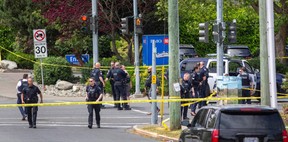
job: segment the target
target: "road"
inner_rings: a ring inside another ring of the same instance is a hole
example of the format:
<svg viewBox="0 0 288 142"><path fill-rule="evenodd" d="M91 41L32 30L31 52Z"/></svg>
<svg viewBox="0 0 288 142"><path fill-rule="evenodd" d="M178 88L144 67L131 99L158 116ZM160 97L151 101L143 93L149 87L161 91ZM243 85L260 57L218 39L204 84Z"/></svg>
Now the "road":
<svg viewBox="0 0 288 142"><path fill-rule="evenodd" d="M141 142L152 142L156 140L133 134L131 128L135 125L150 124L150 117L145 113L149 111L149 104L133 104L134 110L128 111L119 111L111 107L106 105L106 109L101 109L101 129L94 127L90 130L87 126L87 122L88 114L86 106L82 105L78 106L68 106L46 107L39 107L38 116L37 128L35 129L28 128L28 121L21 121L21 116L17 108L1 108L0 111L0 141L7 142L62 142L66 141L73 142L84 142L88 141L107 142L113 142L117 141L124 142L132 142L136 141ZM0 103L14 103L15 99L1 98Z"/></svg>
<svg viewBox="0 0 288 142"><path fill-rule="evenodd" d="M151 106L149 103L136 103L131 105L133 110L129 111L119 111L111 107L113 106L106 105L106 109L101 109L101 128L99 129L95 127L92 129L88 129L87 124L88 114L86 105L65 106L43 107L39 107L37 129L28 129L28 121L21 121L21 116L17 108L0 108L0 142L67 142L65 141L74 142L84 142L88 141L107 142L112 142L116 141L123 142L132 142L136 141L141 142L153 142L157 140L137 135L132 132L132 127L136 125L141 125L150 124L151 118L147 113L150 112ZM0 97L0 104L12 103L16 102L15 86L18 80L22 75L24 73L0 73L0 96L6 96L4 97ZM82 101L83 101L84 97L66 97L44 96L44 102ZM166 102L164 109L164 119L168 117L168 107ZM283 103L287 102L287 99L282 99Z"/></svg>

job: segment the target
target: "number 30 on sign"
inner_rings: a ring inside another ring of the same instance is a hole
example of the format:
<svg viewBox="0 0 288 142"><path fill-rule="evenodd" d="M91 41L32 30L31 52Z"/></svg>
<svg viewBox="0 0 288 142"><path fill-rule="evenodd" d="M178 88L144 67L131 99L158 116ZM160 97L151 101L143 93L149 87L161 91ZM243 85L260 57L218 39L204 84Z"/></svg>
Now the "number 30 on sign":
<svg viewBox="0 0 288 142"><path fill-rule="evenodd" d="M47 57L47 46L45 42L41 42L43 43L34 43L34 46L35 58L43 58Z"/></svg>

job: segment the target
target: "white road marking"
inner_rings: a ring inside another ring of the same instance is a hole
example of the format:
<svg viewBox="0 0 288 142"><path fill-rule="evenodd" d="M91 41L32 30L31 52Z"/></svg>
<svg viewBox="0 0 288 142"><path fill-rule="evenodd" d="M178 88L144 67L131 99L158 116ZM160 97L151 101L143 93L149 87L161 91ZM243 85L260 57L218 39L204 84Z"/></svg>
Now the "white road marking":
<svg viewBox="0 0 288 142"><path fill-rule="evenodd" d="M87 124L79 125L70 125L54 124L37 124L37 127L87 127ZM114 126L102 125L101 123L101 128L121 128L128 129L126 128L131 128L134 126ZM25 126L29 127L28 126L27 122L26 124L0 124L0 126Z"/></svg>
<svg viewBox="0 0 288 142"><path fill-rule="evenodd" d="M147 116L145 117L141 116L143 117L139 116L140 117L134 116L130 116L132 117L128 116L122 116L116 117L118 116L112 117L105 117L101 116L101 119L146 119L144 118L148 119L151 117ZM68 120L75 119L85 119L85 121L88 117L88 114L87 117L39 117L36 119L70 119ZM21 120L18 118L0 118L0 120Z"/></svg>

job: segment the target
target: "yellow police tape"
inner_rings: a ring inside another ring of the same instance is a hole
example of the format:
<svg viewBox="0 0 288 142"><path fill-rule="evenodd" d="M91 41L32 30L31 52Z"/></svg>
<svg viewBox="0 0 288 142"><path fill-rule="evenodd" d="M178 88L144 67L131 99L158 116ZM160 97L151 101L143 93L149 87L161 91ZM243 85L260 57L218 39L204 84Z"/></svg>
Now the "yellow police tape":
<svg viewBox="0 0 288 142"><path fill-rule="evenodd" d="M165 99L147 100L129 100L113 101L109 101L91 102L63 102L49 103L45 103L27 104L0 104L0 108L17 107L24 106L22 107L26 107L41 106L39 107L48 106L64 106L79 105L98 104L105 104L124 103L145 103L156 102L158 103L163 102L165 103L170 102L193 101L220 101L225 100L229 101L234 100L253 99L260 99L260 97L233 97L229 98L213 97L210 98L208 97L204 98L198 98L180 99ZM277 98L288 98L287 96L281 96Z"/></svg>
<svg viewBox="0 0 288 142"><path fill-rule="evenodd" d="M90 67L86 67L76 66L62 65L56 64L42 63L42 65L46 66L61 67L69 68L84 69L91 70L94 68ZM0 48L17 57L32 62L32 63L41 65L41 63L30 59L26 58L11 51L7 49L2 46L0 46ZM149 66L139 66L139 71L145 71L148 67ZM101 66L101 70L108 70L111 68L108 66ZM134 69L136 67L134 66L128 66L125 68L129 71ZM157 68L158 71L161 70L159 65Z"/></svg>
<svg viewBox="0 0 288 142"><path fill-rule="evenodd" d="M255 89L246 88L242 88L242 90L248 90L252 91L261 92L261 90L256 90L258 89L253 90ZM284 93L278 93L278 92L275 94L283 96L288 96L288 94Z"/></svg>
<svg viewBox="0 0 288 142"><path fill-rule="evenodd" d="M203 101L201 100L198 101L190 102L189 103L181 104L182 107L189 106L189 105L197 103ZM215 94L216 95L217 92L214 92L210 94L207 98L208 99L212 98ZM210 101L205 102L208 104L209 102Z"/></svg>

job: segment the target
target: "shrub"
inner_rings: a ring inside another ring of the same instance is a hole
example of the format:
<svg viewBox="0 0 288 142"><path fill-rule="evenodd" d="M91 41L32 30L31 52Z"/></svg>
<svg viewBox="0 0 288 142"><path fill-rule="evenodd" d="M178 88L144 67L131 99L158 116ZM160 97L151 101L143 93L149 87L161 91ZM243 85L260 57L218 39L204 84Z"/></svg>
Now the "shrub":
<svg viewBox="0 0 288 142"><path fill-rule="evenodd" d="M6 59L9 60L16 62L18 66L18 68L25 69L33 69L33 65L35 64L31 61L35 61L34 55L32 54L27 54L20 52L19 52L14 53L18 55L21 57L15 56L17 55L11 54L11 53L7 55ZM24 58L21 58L22 57Z"/></svg>
<svg viewBox="0 0 288 142"><path fill-rule="evenodd" d="M48 85L54 85L57 81L58 80L72 81L73 77L72 73L72 69L70 67L66 67L58 66L57 65L62 65L67 66L71 65L65 60L67 59L60 57L49 57L43 59L43 63L56 65L56 66L47 65L43 65L44 81L45 84ZM40 64L34 64L34 68L35 80L38 82L36 83L41 83L41 69Z"/></svg>
<svg viewBox="0 0 288 142"><path fill-rule="evenodd" d="M284 64L280 63L279 60L276 60L276 72L279 73L286 74L287 71L288 73L288 67ZM258 56L257 58L255 58L248 60L250 65L256 69L259 69L260 71L260 60Z"/></svg>
<svg viewBox="0 0 288 142"><path fill-rule="evenodd" d="M80 82L84 84L86 83L88 78L90 77L90 73L93 67L93 60L91 60L83 66L85 67L81 69L82 78L81 78Z"/></svg>

